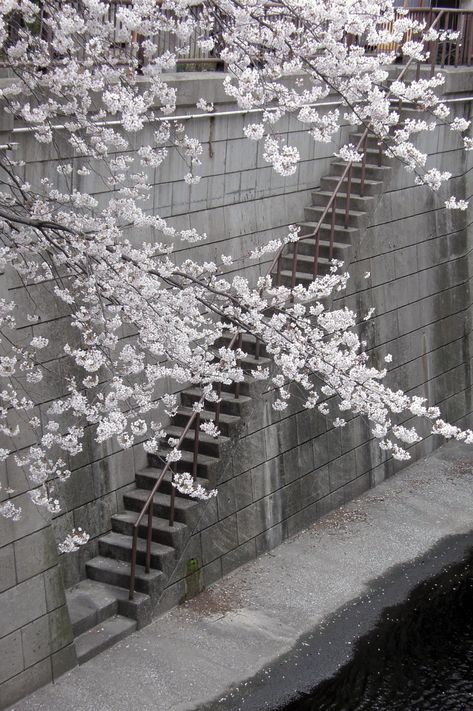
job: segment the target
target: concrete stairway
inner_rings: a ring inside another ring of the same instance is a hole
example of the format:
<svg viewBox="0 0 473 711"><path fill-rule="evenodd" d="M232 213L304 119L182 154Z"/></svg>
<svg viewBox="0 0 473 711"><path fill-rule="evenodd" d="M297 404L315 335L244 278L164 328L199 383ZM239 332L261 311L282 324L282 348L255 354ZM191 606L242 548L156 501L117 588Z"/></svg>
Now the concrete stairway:
<svg viewBox="0 0 473 711"><path fill-rule="evenodd" d="M100 538L98 542L99 554L86 563L87 578L66 592L73 631L78 662L83 663L150 621L152 614L176 567L183 551L202 515L205 504L176 492L174 526L169 526L172 484L170 471L165 477L159 491L154 497L152 525L151 570L147 574L145 570L147 515L143 520L139 532L134 601L128 599L133 526L157 479L160 475L167 449L164 443L159 459L156 455L148 455L148 466L135 474L135 486L123 496L124 511L112 516L110 532ZM232 391L234 386L222 386L219 425L221 435L216 439L200 431L198 445L197 482L208 489L217 484L221 464L239 430L242 419L251 403L250 391L253 381L251 370L259 365L269 365L269 358L255 358L255 339L246 338L244 347L249 353L242 361L243 368L248 372L240 386L238 398ZM181 392L179 409L166 430L166 437L180 438L193 411L191 406L202 397L199 389L190 388ZM174 465L176 471L192 471L195 431L190 429L182 442L182 458ZM207 403L201 414L201 421L214 421L215 404ZM222 343L231 341L229 335Z"/></svg>
<svg viewBox="0 0 473 711"><path fill-rule="evenodd" d="M99 555L86 563L87 578L66 593L74 634L78 662L82 663L149 622L188 542L202 515L205 504L177 493L175 501L175 523L169 526L172 484L169 472L153 502L151 568L148 574L145 570L147 516L143 518L139 533L134 601L128 601L133 525L160 473L166 451L165 446L159 459L154 455L148 457L148 467L136 473L135 486L123 496L124 511L111 517L111 532L98 539ZM242 347L246 354L240 361L246 375L235 398L234 386L222 386L219 428L222 435L217 439L199 432L197 474L199 483L210 488L216 485L223 458L229 454L243 419L251 406L252 370L271 364L263 350L257 359L255 338L243 334ZM346 188L337 195L336 204L333 256L345 261L349 260L352 241L365 226L390 169L387 165L378 166L377 140L369 137L364 194L360 196L361 164L353 164L348 225L344 227ZM333 160L331 174L322 179L320 189L312 192L312 205L305 210L305 221L300 223L302 234L311 234L331 196L345 167L345 163ZM167 437L179 439L193 411L191 406L201 398L200 388L189 388L180 393L180 408L167 429ZM312 281L315 238L298 242L296 283L307 285ZM325 273L329 267L331 211L320 232L319 274ZM175 464L176 471L191 471L195 434L192 428L183 440L181 460ZM289 244L283 257L280 283L291 286L293 244ZM213 421L215 414L215 404L206 402L206 409L201 414L201 421ZM362 134L354 134L350 139L356 144ZM230 336L215 345L228 345Z"/></svg>
<svg viewBox="0 0 473 711"><path fill-rule="evenodd" d="M367 225L368 219L384 187L391 168L384 156L380 166L377 138L369 135L367 145L367 156L363 195L361 195L361 184L362 164L353 162L348 219L345 227L345 213L348 179L345 178L335 200L335 217L333 251L333 257L346 263L350 260L352 242ZM331 162L331 173L322 178L320 189L312 193L312 205L305 209L305 221L299 223L302 235L312 235L339 182L347 164L339 159ZM297 253L295 283L308 286L313 279L314 256L316 249L315 236L298 242ZM318 270L319 275L327 274L330 266L330 243L332 211L331 207L320 228ZM290 288L292 281L293 258L295 245L290 243L281 261L280 284ZM362 133L355 133L350 136L350 141L356 146L362 137Z"/></svg>

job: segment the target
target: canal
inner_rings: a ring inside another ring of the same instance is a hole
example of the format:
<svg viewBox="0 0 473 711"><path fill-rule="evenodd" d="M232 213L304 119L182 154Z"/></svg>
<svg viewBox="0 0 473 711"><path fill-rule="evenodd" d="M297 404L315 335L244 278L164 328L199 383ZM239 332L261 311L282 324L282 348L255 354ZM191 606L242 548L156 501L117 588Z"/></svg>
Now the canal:
<svg viewBox="0 0 473 711"><path fill-rule="evenodd" d="M473 553L461 564L450 567L439 575L418 586L405 603L386 609L376 628L357 643L354 656L334 677L320 684L308 694L287 706L285 711L473 711Z"/></svg>

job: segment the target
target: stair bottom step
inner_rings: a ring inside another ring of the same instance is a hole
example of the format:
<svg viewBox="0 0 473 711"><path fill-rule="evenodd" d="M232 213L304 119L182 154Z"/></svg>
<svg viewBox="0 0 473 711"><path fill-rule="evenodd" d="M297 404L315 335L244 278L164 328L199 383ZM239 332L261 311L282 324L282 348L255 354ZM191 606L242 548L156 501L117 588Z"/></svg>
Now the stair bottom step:
<svg viewBox="0 0 473 711"><path fill-rule="evenodd" d="M82 634L74 640L78 663L82 664L115 644L122 639L136 630L136 621L119 615L118 615L106 620L87 631Z"/></svg>

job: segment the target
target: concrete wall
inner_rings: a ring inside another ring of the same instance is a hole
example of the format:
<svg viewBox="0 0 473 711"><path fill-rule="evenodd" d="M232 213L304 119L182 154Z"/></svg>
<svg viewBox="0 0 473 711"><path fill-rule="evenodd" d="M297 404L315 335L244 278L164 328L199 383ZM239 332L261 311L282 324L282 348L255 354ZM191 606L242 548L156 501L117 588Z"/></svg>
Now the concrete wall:
<svg viewBox="0 0 473 711"><path fill-rule="evenodd" d="M206 241L176 253L177 261L192 256L201 260L218 259L222 253L238 257L275 235L287 233L287 226L301 218L304 206L310 202L310 190L318 186L320 178L326 171L335 146L315 144L293 120L279 127L293 145L297 145L303 158L299 171L292 178L284 179L276 175L262 158L262 146L245 138L242 131L244 125L259 118L251 114L197 118L186 123L187 131L202 141L204 151L199 173L203 177L199 185L189 186L184 183L185 164L173 154L161 172L155 171L151 181L154 189L148 209L168 219L170 224L180 229L192 227L209 234ZM93 428L88 431L85 451L69 460L72 475L60 492L62 513L53 523L57 539L62 540L73 527L81 527L91 534L91 542L75 554L63 556L62 564L66 588L83 578L85 561L96 554L98 536L110 529L110 516L121 508L121 495L134 479L135 467L142 463L142 449L135 453L140 462L135 462L133 449L121 453L114 444L96 445ZM17 336L20 343L33 335L43 335L50 339L50 345L40 353L48 371L44 380L32 393L41 416L52 398L66 394L65 378L74 374L68 359L59 357L66 342L75 343L76 335L68 325L67 308L53 296L54 283L43 283L25 288L13 274L4 276L7 292L24 311L39 314L41 323L32 327L24 318ZM50 147L38 144L30 134L14 134L4 134L19 143L16 157L25 161L25 178L35 186L45 176L56 181L59 189L65 188L55 166L70 154L70 147L60 141L56 153ZM178 73L172 80L179 88L178 114L197 113L195 103L202 94L214 100L217 111L234 109L225 96L221 87L223 75L210 73L189 77ZM92 175L85 178L74 176L74 186L93 195L103 201L110 196L100 179ZM9 461L5 475L16 496L31 488L26 474ZM252 263L246 272L253 279L265 266ZM138 243L150 235L138 231L129 237ZM173 383L165 383L163 393L173 387ZM29 443L18 442L18 451ZM84 161L73 159L77 168ZM132 146L132 156L138 146Z"/></svg>
<svg viewBox="0 0 473 711"><path fill-rule="evenodd" d="M349 294L343 300L363 312L375 305L377 317L362 328L376 359L393 352L391 383L429 396L451 421L468 422L471 411L470 364L470 258L466 215L447 216L439 201L422 188L414 188L408 175L396 169L377 208L369 231L354 247ZM344 430L327 430L323 417L302 410L296 402L281 417L271 409L272 394L255 398L236 449L222 472L218 499L209 503L198 532L192 538L160 609L213 580L267 549L398 469L392 461L382 457L360 418L353 418ZM61 494L63 513L52 523L31 507L27 493L30 486L25 474L10 463L1 473L2 480L15 490L14 500L25 508L25 516L19 524L0 520L0 627L1 704L49 680L74 662L69 621L64 604L64 589L84 576L84 561L96 554L98 536L110 529L110 516L121 507L121 495L131 484L142 457L137 450L119 453L112 446L97 447L91 431L86 452L70 460L72 475ZM273 174L262 160L260 147L241 138L244 117L204 117L193 126L205 144L201 184L189 188L179 179L183 168L173 164L156 178L152 208L178 227L195 226L208 232L208 243L194 247L191 252L205 259L225 252L236 256L303 218L303 207L310 204L310 192L326 174L333 146L314 147L292 122L285 126L291 141L300 147L304 160L297 175L285 180ZM41 314L41 322L33 327L25 322L17 338L46 334L52 345L42 353L51 374L32 393L40 416L51 399L64 393L64 378L71 373L68 363L55 351L71 336L64 306L54 299L51 284L32 285L27 289L10 275L1 277L0 284L22 306ZM471 195L471 171L453 136L444 134L428 150L458 177L459 190ZM54 159L28 137L22 137L18 155L26 160L26 177L33 181L54 173ZM62 581L55 545L75 525L91 532L90 545L61 561ZM186 79L181 79L182 111L190 111L198 97L209 92ZM205 76L220 110L227 107L213 77ZM199 560L198 580L186 578L188 558ZM417 458L438 445L431 437L412 453ZM28 445L28 437L17 443L18 450ZM100 186L87 185L93 193L100 194ZM371 270L371 281L361 278Z"/></svg>
<svg viewBox="0 0 473 711"><path fill-rule="evenodd" d="M85 576L85 561L97 554L97 538L110 529L110 516L122 508L122 495L134 480L135 469L142 463L142 451L119 452L113 445L96 445L92 429L88 434L85 451L68 461L72 475L58 493L63 512L52 521L32 505L28 493L31 487L27 474L10 459L0 466L0 501L9 498L24 511L20 522L0 520L0 707L4 707L29 691L51 680L75 662L70 623L65 605L64 590ZM185 252L177 252L177 259L186 258L190 253L200 259L219 257L222 252L237 257L276 234L286 233L288 225L297 221L310 200L310 190L318 186L320 178L326 171L334 146L317 146L291 121L283 129L291 142L299 147L304 160L293 178L283 179L275 175L262 159L262 148L244 138L242 131L245 122L254 122L257 117L240 116L198 118L189 122L188 131L202 139L204 150L200 173L203 177L199 185L189 187L183 182L184 166L173 157L162 173L154 175L152 200L149 209L169 219L170 224L180 228L194 227L208 233L208 240ZM42 418L52 399L66 394L65 379L73 374L70 363L60 355L66 342L75 343L75 333L69 326L67 307L53 296L54 283L23 284L14 273L0 274L0 297L15 300L18 306L17 344L29 341L33 335L47 336L51 344L40 353L46 369L43 382L28 389L36 405L34 414ZM18 122L0 124L0 142L18 141L17 158L25 161L24 177L34 185L46 176L63 186L55 168L71 150L59 139L57 149L38 144L29 133L16 134L11 130L23 126ZM206 73L202 75L177 75L171 79L179 88L179 113L197 113L195 102L203 95L214 101L218 111L234 109L223 94L221 74ZM58 557L56 545L74 527L81 527L91 534L91 542L77 553ZM100 200L105 197L103 184L92 176L86 179L74 175L74 187L92 193ZM33 433L24 431L14 444L18 453L35 441ZM26 319L27 312L39 315L40 321L33 326ZM139 242L148 236L143 233L130 236ZM11 448L11 441L0 439L0 446ZM248 273L259 271L263 267L256 265Z"/></svg>
<svg viewBox="0 0 473 711"><path fill-rule="evenodd" d="M374 363L383 368L385 354L393 354L387 381L391 388L420 396L439 406L445 420L471 428L473 407L471 375L472 342L471 317L472 241L469 213L446 211L442 204L450 194L472 198L472 159L460 149L460 138L444 127L434 139L430 135L423 139L431 164L440 165L455 177L437 196L414 184L414 177L395 165L367 229L354 244L348 291L333 306L348 306L360 313L360 333L366 341ZM329 428L323 416L303 409L296 399L283 414L272 411L273 393L254 395L253 407L232 457L222 471L217 501L208 503L199 531L193 536L161 604L161 610L195 592L195 574L186 579L187 561L196 557L201 567L200 587L206 586L227 572L273 547L333 509L355 497L406 466L381 451L362 417L352 417L344 429ZM413 462L435 449L445 440L431 435L410 449ZM376 316L367 323L361 319L373 305ZM459 105L455 110L468 118L469 105ZM405 424L417 424L413 418ZM424 424L418 430L426 434Z"/></svg>

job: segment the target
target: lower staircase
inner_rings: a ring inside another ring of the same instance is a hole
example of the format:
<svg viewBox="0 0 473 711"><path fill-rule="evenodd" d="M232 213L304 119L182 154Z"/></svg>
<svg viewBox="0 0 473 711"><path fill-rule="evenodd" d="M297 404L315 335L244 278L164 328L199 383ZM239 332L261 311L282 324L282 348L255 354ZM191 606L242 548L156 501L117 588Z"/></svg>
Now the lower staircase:
<svg viewBox="0 0 473 711"><path fill-rule="evenodd" d="M187 544L205 512L205 502L197 501L176 492L174 525L169 524L172 486L170 471L166 474L161 487L154 497L152 511L152 527L151 564L149 574L145 569L147 517L143 519L138 530L137 560L134 599L129 601L130 567L134 524L162 470L163 461L153 455L148 457L148 467L136 473L134 487L123 496L124 511L111 517L111 531L99 539L99 555L86 563L87 578L68 591L67 598L74 635L78 662L83 663L137 629L147 624L159 609L159 601L169 583ZM288 244L281 258L277 278L282 285L302 284L306 286L313 280L315 251L317 237L314 231L322 218L318 240L319 251L317 274L327 273L331 256L347 262L350 256L352 242L367 225L369 214L382 190L390 168L381 162L376 139L368 137L366 147L366 162L352 164L352 174L336 189L347 164L336 160L331 163L331 174L321 179L321 188L312 193L312 205L305 210L305 221L299 224L306 239L293 243ZM176 471L192 471L193 453L197 450L197 475L199 483L208 488L216 487L222 464L231 454L232 444L251 405L252 369L269 365L271 360L260 354L254 338L243 334L241 347L247 355L239 361L246 373L245 380L238 388L222 386L219 422L220 436L217 440L200 431L196 449L194 429L188 431L182 443L182 459L175 464ZM201 399L201 390L189 388L180 393L180 408L167 429L167 437L180 439L193 412L192 405ZM200 420L213 421L215 417L215 404L207 403ZM354 134L352 141L358 143L362 134ZM347 212L347 191L350 198Z"/></svg>

